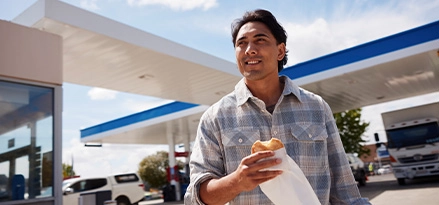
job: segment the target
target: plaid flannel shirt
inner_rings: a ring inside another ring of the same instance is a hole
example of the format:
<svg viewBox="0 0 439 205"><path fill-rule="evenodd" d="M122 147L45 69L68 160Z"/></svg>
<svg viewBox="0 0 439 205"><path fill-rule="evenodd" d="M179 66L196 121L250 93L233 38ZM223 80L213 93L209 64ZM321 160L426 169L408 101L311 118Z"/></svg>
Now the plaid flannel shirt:
<svg viewBox="0 0 439 205"><path fill-rule="evenodd" d="M185 195L185 204L203 204L199 196L199 186L203 181L213 178L220 178L235 171L243 158L251 154L251 146L257 140L268 140L273 137L279 138L284 144L288 155L295 161L304 173L322 205L337 204L370 204L367 199L360 197L359 191L350 168L330 107L321 97L296 86L287 76L280 76L281 80L284 84L284 89L278 101L272 114L267 111L264 102L253 96L246 86L243 79L235 86L235 90L210 107L201 118L191 156L190 165L191 182ZM241 193L228 204L273 204L258 187L253 190Z"/></svg>

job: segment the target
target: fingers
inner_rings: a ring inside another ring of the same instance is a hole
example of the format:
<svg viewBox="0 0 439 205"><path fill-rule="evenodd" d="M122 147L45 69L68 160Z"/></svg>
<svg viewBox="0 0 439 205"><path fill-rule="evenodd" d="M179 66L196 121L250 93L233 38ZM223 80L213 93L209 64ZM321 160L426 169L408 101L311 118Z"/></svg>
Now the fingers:
<svg viewBox="0 0 439 205"><path fill-rule="evenodd" d="M243 159L241 163L249 168L249 172L257 171L271 167L281 163L281 159L277 158L268 158L274 156L274 152L270 151L261 151L263 152L258 152L248 156Z"/></svg>
<svg viewBox="0 0 439 205"><path fill-rule="evenodd" d="M262 159L274 156L276 154L272 151L261 151L252 154L244 158L243 159L243 163L253 164Z"/></svg>
<svg viewBox="0 0 439 205"><path fill-rule="evenodd" d="M275 158L269 158L274 156L274 151L262 151L250 155L242 159L240 164L235 172L230 175L229 176L232 182L237 185L241 191L248 191L253 189L259 185L259 184L272 179L283 173L279 170L268 170L266 169L281 163L281 159Z"/></svg>
<svg viewBox="0 0 439 205"><path fill-rule="evenodd" d="M253 176L251 178L255 180L268 180L272 179L281 174L282 174L282 171L280 170L267 170L263 171L260 171L253 173Z"/></svg>
<svg viewBox="0 0 439 205"><path fill-rule="evenodd" d="M276 177L281 174L282 174L282 172L281 170L277 170L275 171L259 171L253 178L254 181L258 184L268 181Z"/></svg>
<svg viewBox="0 0 439 205"><path fill-rule="evenodd" d="M256 170L251 170L251 168L247 166L240 166L237 171L236 171L230 175L229 176L233 178L233 180L237 186L242 191L248 191L253 189L262 183L272 179L281 174L283 172L279 170L273 171L275 170L268 170L264 171Z"/></svg>
<svg viewBox="0 0 439 205"><path fill-rule="evenodd" d="M253 180L262 180L264 181L269 180L281 174L282 172L283 171L277 170L268 170L266 169L272 167L281 163L281 159L277 158L268 158L274 156L274 152L270 151L263 151L265 152L261 152L255 153L243 159L241 163L241 169L244 175L245 175Z"/></svg>

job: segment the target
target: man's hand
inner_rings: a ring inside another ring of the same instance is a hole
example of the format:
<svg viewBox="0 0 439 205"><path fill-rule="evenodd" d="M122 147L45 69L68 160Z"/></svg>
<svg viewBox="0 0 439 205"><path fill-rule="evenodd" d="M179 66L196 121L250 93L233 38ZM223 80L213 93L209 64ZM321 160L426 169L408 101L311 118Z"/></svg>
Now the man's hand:
<svg viewBox="0 0 439 205"><path fill-rule="evenodd" d="M274 151L261 151L250 155L242 159L241 162L236 171L220 179L213 179L203 182L200 187L200 196L202 201L206 204L224 204L230 201L243 191L248 191L252 190L262 183L272 179L283 173L279 170L263 170L281 163L281 159L265 159L274 156Z"/></svg>
<svg viewBox="0 0 439 205"><path fill-rule="evenodd" d="M236 171L231 174L232 179L237 186L243 191L249 191L254 189L260 184L264 182L272 179L283 173L279 170L274 171L272 170L268 170L260 171L273 166L281 163L281 159L273 159L261 160L275 155L273 151L260 151L262 152L257 152L242 159L241 162Z"/></svg>

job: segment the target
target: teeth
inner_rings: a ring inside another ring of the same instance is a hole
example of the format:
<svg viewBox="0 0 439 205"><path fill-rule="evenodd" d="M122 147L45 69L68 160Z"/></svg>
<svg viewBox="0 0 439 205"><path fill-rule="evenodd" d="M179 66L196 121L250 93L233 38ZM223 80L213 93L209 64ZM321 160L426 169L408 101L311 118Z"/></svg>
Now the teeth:
<svg viewBox="0 0 439 205"><path fill-rule="evenodd" d="M255 64L259 62L257 61L251 61L247 62L247 64Z"/></svg>

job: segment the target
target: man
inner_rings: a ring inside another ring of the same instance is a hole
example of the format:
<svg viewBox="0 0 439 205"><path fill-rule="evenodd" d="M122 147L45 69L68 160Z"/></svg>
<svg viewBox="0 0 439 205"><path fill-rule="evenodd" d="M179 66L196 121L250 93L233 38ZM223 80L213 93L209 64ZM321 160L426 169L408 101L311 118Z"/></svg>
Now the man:
<svg viewBox="0 0 439 205"><path fill-rule="evenodd" d="M288 155L297 163L306 176L321 204L370 204L366 199L361 198L349 166L330 108L322 98L298 87L287 77L278 75L287 61L286 32L270 12L263 10L257 10L247 13L232 24L232 34L237 64L243 78L235 87L235 90L210 107L201 118L190 161L191 181L185 196L185 204L273 204L260 189L258 185L279 176L283 171L268 171L264 169L281 163L280 159L259 160L275 155L272 151L264 151L251 154L251 146L257 140L268 140L273 137L279 138L284 144Z"/></svg>

